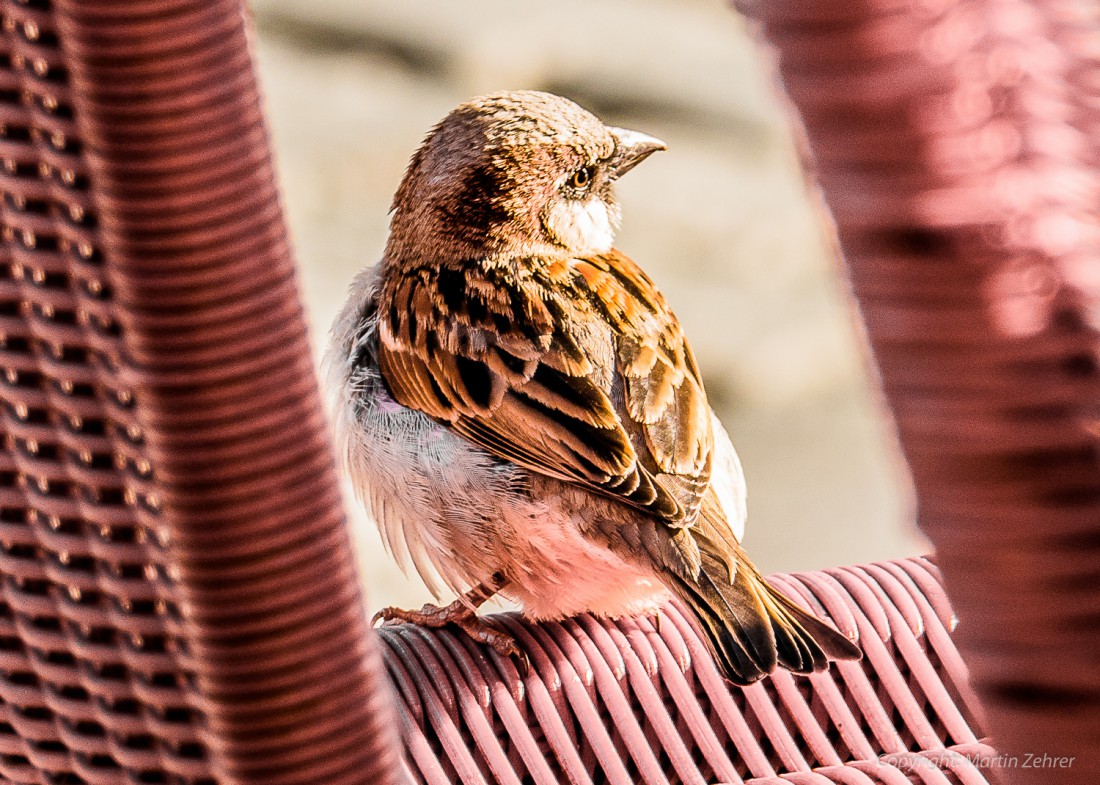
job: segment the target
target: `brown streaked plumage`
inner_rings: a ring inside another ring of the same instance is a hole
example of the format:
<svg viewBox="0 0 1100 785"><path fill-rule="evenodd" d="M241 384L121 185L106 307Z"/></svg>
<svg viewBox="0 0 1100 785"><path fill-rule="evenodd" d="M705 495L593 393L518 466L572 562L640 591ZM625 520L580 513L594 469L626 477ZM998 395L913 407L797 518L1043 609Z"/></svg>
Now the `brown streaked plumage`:
<svg viewBox="0 0 1100 785"><path fill-rule="evenodd" d="M652 281L635 263L611 246L620 215L612 190L613 181L664 144L642 134L611 128L570 101L541 92L495 94L463 104L434 128L415 155L395 198L391 234L382 263L360 276L336 326L330 355L342 457L395 552L410 558L435 592L443 585L466 594L455 605L412 612L387 609L382 616L435 624L454 622L503 651L515 651L515 642L473 615L477 605L496 591L514 598L535 618L561 617L583 611L612 616L654 608L670 589L692 609L725 674L737 683L750 683L779 665L802 673L824 668L828 660L860 656L854 644L768 587L738 545L744 518L744 482L733 446L710 409L694 357L672 312Z"/></svg>
<svg viewBox="0 0 1100 785"><path fill-rule="evenodd" d="M709 411L696 365L673 315L648 278L627 257L613 251L583 259L518 258L505 265L469 262L410 265L384 282L379 298L390 305L379 321L379 366L395 400L442 422L484 449L538 473L577 483L627 502L675 526L692 520L705 492L710 470L711 437Z"/></svg>

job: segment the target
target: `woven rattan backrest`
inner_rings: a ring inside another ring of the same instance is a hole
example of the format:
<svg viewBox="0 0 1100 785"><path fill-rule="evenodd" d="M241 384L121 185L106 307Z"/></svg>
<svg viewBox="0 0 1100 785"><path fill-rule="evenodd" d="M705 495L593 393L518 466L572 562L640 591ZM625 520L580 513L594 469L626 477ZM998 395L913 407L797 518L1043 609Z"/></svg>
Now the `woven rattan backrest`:
<svg viewBox="0 0 1100 785"><path fill-rule="evenodd" d="M407 761L415 781L438 785L450 783L665 785L675 784L828 785L907 785L911 783L986 785L985 767L995 758L974 715L976 703L966 684L966 670L950 636L955 622L935 566L922 558L771 578L774 584L847 631L858 631L865 654L864 662L834 664L829 671L804 678L782 671L749 688L732 688L722 680L686 612L672 604L659 617L600 621L589 616L536 626L513 615L498 617L523 645L532 666L526 672L458 632L425 630L409 624L381 630L386 662L399 699Z"/></svg>
<svg viewBox="0 0 1100 785"><path fill-rule="evenodd" d="M777 55L779 73L799 114L830 209L915 484L921 526L933 542L959 617L958 641L1004 761L1005 782L1068 785L1100 782L1100 624L1100 260L1100 8L1093 0L964 0L960 2L875 0L747 0L737 3L756 18Z"/></svg>
<svg viewBox="0 0 1100 785"><path fill-rule="evenodd" d="M386 724L379 690L372 691L364 623L249 57L244 17L238 1L113 2L6 0L0 6L0 429L0 777L12 783L356 783L385 781L395 747L371 723Z"/></svg>

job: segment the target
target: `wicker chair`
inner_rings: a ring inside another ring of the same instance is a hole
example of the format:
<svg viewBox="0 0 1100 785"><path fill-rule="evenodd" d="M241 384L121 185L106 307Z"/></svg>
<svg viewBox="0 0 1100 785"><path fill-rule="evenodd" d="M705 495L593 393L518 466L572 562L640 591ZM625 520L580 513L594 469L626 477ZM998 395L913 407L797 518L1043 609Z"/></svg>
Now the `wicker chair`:
<svg viewBox="0 0 1100 785"><path fill-rule="evenodd" d="M503 617L531 655L527 674L462 636L405 626L370 633L365 623L271 166L240 0L2 0L0 40L0 400L3 404L0 493L0 778L11 783L335 785L405 781L483 783L983 783L993 753L952 632L954 616L933 563L918 559L773 579L786 591L861 636L867 658L806 679L782 673L747 690L728 690L678 607L654 619L533 625ZM1081 756L1070 770L1006 768L1012 782L1095 782L1099 712L1095 672L1098 514L1097 339L1087 306L1097 286L1094 177L1097 73L1093 29L1071 1L1030 6L1008 0L977 0L953 6L770 0L747 9L778 48L780 71L803 119L917 485L922 514L962 619L960 634L990 726L1006 752L1051 751ZM991 86L973 78L969 54L1027 50L1047 72ZM1009 174L1023 179L1035 199L1013 201L996 189ZM1083 239L1071 249L1050 239L1069 220ZM1060 113L1056 130L1081 132L1076 146L1048 131L1052 104ZM1071 190L1042 189L1053 176L1068 177Z"/></svg>

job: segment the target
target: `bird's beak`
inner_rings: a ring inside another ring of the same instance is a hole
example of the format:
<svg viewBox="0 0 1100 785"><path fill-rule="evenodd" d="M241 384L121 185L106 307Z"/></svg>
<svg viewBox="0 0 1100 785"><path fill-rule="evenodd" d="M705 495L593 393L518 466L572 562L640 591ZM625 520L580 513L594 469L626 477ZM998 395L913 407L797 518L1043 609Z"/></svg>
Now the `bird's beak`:
<svg viewBox="0 0 1100 785"><path fill-rule="evenodd" d="M613 127L609 129L617 141L616 149L610 162L610 174L612 179L616 179L632 169L650 155L655 152L667 149L667 145L662 141L646 134L631 130Z"/></svg>

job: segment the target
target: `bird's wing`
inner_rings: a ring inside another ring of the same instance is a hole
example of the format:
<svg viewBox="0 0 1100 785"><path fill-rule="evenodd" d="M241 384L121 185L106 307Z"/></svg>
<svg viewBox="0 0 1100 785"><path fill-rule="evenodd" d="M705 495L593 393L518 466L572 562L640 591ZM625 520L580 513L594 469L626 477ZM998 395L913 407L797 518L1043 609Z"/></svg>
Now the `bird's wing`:
<svg viewBox="0 0 1100 785"><path fill-rule="evenodd" d="M380 296L379 367L396 401L425 413L495 455L542 474L577 483L641 509L672 525L691 524L709 484L713 437L710 411L695 360L671 311L650 279L628 258L615 251L583 259L444 265L407 266L401 275L389 275Z"/></svg>
<svg viewBox="0 0 1100 785"><path fill-rule="evenodd" d="M712 411L712 427L714 434L714 451L711 489L718 503L722 516L728 525L736 541L740 543L743 539L747 514L747 485L743 469L737 453L727 433L716 415Z"/></svg>

